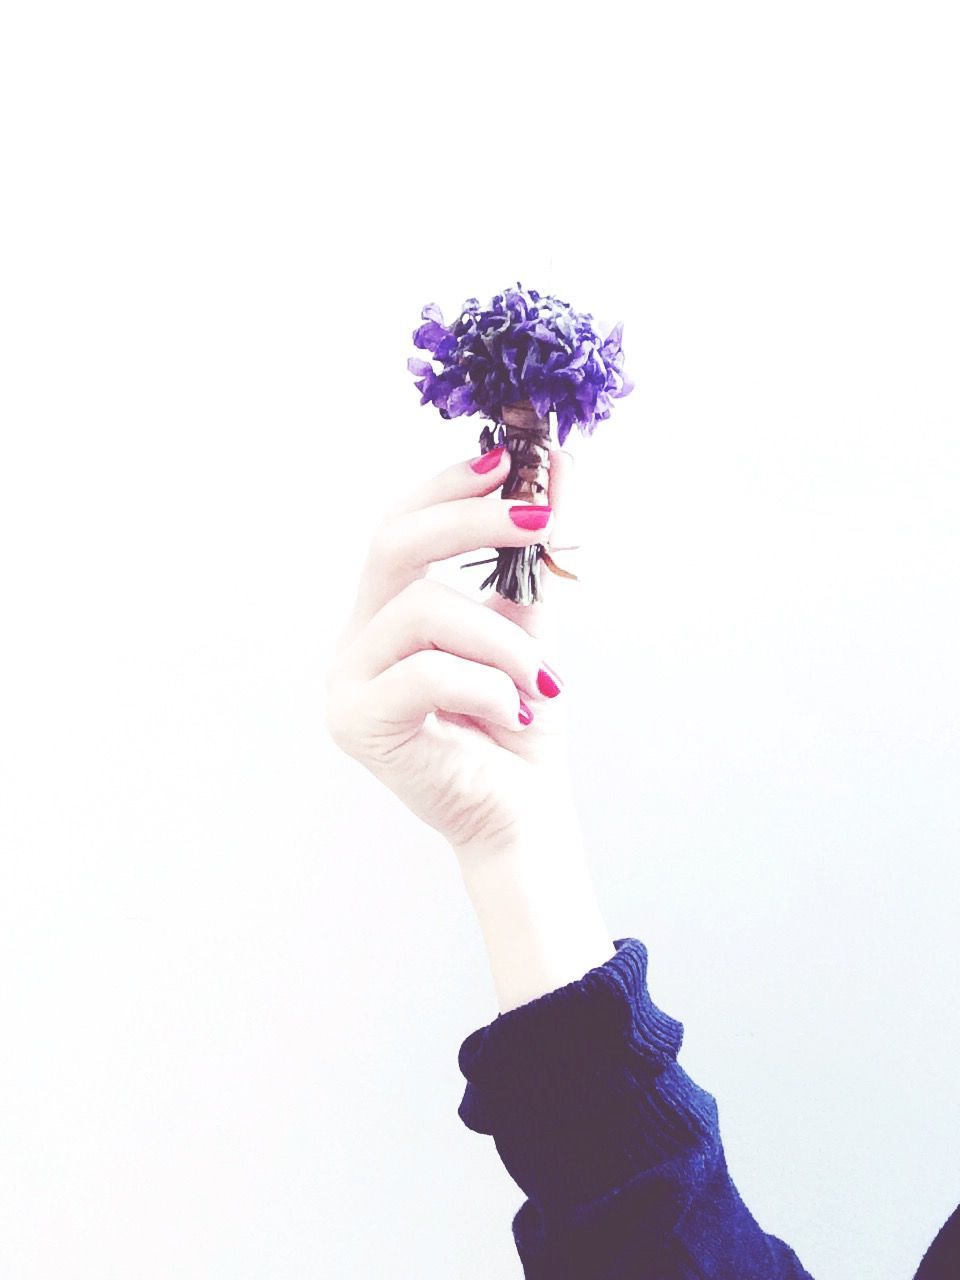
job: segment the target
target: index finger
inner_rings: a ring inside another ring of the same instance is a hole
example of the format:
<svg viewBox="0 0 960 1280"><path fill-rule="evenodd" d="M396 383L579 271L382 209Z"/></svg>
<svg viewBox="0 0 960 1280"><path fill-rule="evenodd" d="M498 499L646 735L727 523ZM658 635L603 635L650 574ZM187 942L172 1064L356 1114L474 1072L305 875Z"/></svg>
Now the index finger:
<svg viewBox="0 0 960 1280"><path fill-rule="evenodd" d="M465 498L486 498L505 483L510 471L510 455L504 450L496 465L491 470L476 472L469 460L455 463L421 483L390 506L378 531L373 535L360 576L350 614L336 642L335 651L339 652L382 607L412 581L426 576L431 564L430 556L405 558L399 563L395 556L378 555L383 540L381 532L385 526L396 525L397 518L429 513L430 509Z"/></svg>

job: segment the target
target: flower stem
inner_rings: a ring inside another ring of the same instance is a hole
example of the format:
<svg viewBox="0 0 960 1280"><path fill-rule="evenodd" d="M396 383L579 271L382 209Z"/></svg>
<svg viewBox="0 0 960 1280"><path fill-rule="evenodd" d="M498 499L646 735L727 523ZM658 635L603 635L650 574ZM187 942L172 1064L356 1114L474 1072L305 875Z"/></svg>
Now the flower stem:
<svg viewBox="0 0 960 1280"><path fill-rule="evenodd" d="M550 418L540 418L528 400L504 406L502 412L503 422L506 428L505 442L511 458L511 469L501 491L501 497L542 505L546 501L549 483ZM522 547L497 548L497 566L480 586L482 590L493 583L499 594L516 603L531 604L541 600L540 575L540 561L546 554L546 548L540 543Z"/></svg>

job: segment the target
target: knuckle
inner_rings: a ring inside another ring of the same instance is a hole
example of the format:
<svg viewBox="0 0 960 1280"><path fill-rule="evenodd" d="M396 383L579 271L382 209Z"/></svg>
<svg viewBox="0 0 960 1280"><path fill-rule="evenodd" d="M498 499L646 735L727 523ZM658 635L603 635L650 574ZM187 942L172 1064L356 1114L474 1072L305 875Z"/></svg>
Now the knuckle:
<svg viewBox="0 0 960 1280"><path fill-rule="evenodd" d="M323 670L324 687L325 693L329 696L336 687L341 677L344 647L341 639L337 644L333 656L329 658Z"/></svg>
<svg viewBox="0 0 960 1280"><path fill-rule="evenodd" d="M491 696L495 696L498 702L502 705L505 699L511 698L515 693L515 684L509 673L499 666L484 665L483 669L487 676Z"/></svg>
<svg viewBox="0 0 960 1280"><path fill-rule="evenodd" d="M414 650L393 667L393 692L409 704L425 705L443 705L446 693L453 687L456 678L451 674L450 667L456 660L446 651L429 648Z"/></svg>
<svg viewBox="0 0 960 1280"><path fill-rule="evenodd" d="M324 688L328 693L344 680L352 656L351 648L356 638L358 628L354 621L350 621L341 630L335 640L332 651L327 655L324 671Z"/></svg>
<svg viewBox="0 0 960 1280"><path fill-rule="evenodd" d="M388 557L391 544L396 540L394 518L392 513L387 513L373 529L368 542L367 561L372 562L379 561Z"/></svg>
<svg viewBox="0 0 960 1280"><path fill-rule="evenodd" d="M418 649L406 655L397 666L402 668L405 677L420 681L424 679L431 667L432 650Z"/></svg>
<svg viewBox="0 0 960 1280"><path fill-rule="evenodd" d="M324 723L326 731L338 747L347 752L354 728L350 701L347 696L347 692L343 686L335 684L327 690L324 707Z"/></svg>
<svg viewBox="0 0 960 1280"><path fill-rule="evenodd" d="M538 639L529 632L517 621L500 613L496 609L490 608L486 610L490 620L490 633L502 647L505 654L518 672L531 672L535 674L541 662L541 645Z"/></svg>
<svg viewBox="0 0 960 1280"><path fill-rule="evenodd" d="M384 562L391 564L403 559L404 548L408 540L408 531L405 526L407 518L403 512L389 509L373 530L369 540L367 557L368 563Z"/></svg>
<svg viewBox="0 0 960 1280"><path fill-rule="evenodd" d="M418 577L409 582L395 598L398 603L397 607L418 619L422 619L426 616L435 613L444 597L445 588L440 583L426 577Z"/></svg>
<svg viewBox="0 0 960 1280"><path fill-rule="evenodd" d="M517 686L513 678L507 672L500 672L502 678L498 685L498 703L502 713L511 719L516 714L519 695Z"/></svg>
<svg viewBox="0 0 960 1280"><path fill-rule="evenodd" d="M483 664L472 664L474 680L475 695L484 717L496 722L506 721L512 718L517 696L516 686L510 675L500 667Z"/></svg>
<svg viewBox="0 0 960 1280"><path fill-rule="evenodd" d="M404 589L404 594L415 602L429 602L435 600L438 596L441 586L437 581L424 576L413 579Z"/></svg>

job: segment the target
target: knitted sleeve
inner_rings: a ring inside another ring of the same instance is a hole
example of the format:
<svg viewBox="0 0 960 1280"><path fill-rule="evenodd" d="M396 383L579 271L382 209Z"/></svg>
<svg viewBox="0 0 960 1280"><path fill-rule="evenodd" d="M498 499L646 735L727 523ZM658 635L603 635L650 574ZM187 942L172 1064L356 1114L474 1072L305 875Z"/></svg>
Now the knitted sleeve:
<svg viewBox="0 0 960 1280"><path fill-rule="evenodd" d="M513 1236L527 1280L812 1280L793 1251L779 1239L763 1232L740 1198L725 1165L715 1099L696 1085L676 1063L684 1027L654 1006L646 986L647 953L642 941L631 938L615 940L616 954L580 979L502 1015L469 1035L460 1046L459 1065L467 1083L458 1112L467 1128L492 1136L505 1168L527 1197L512 1222Z"/></svg>

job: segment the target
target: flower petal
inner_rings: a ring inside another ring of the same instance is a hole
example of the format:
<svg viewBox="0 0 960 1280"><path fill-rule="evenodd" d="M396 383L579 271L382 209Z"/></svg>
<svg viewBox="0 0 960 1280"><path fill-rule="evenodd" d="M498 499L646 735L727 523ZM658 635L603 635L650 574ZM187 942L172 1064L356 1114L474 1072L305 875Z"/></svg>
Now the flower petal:
<svg viewBox="0 0 960 1280"><path fill-rule="evenodd" d="M525 289L519 280L482 307L477 298L466 299L458 317L448 327L436 302L423 307L422 323L413 334L415 344L444 366L438 375L426 360L412 358L407 362L424 403L433 402L443 418L478 412L500 422L504 405L526 397L541 417L555 411L561 440L577 423L586 435L610 415L612 400L628 394L635 384L623 374L622 321L601 338L592 315L575 311L566 300Z"/></svg>

